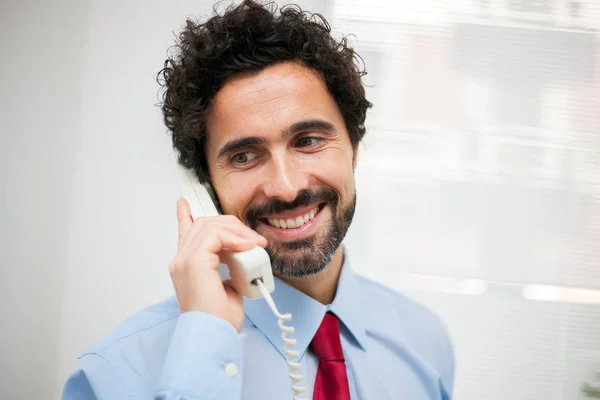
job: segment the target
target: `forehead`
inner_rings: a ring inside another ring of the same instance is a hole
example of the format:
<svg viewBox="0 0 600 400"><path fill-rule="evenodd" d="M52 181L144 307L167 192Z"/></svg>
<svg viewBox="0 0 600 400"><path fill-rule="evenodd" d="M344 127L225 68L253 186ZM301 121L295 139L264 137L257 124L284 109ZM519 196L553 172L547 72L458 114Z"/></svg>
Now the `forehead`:
<svg viewBox="0 0 600 400"><path fill-rule="evenodd" d="M229 80L216 95L207 122L207 150L215 148L229 140L245 136L266 136L279 133L295 122L308 118L318 118L331 122L339 128L343 129L343 119L334 100L320 75L311 69L297 62L284 62L266 68L258 72L241 74Z"/></svg>

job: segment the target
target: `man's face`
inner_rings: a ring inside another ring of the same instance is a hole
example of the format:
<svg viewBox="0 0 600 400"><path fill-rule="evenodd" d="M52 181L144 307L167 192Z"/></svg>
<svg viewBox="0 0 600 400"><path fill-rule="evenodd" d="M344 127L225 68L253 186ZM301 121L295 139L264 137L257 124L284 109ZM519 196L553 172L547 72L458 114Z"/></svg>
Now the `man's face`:
<svg viewBox="0 0 600 400"><path fill-rule="evenodd" d="M274 272L289 277L300 277L319 272L327 266L346 233L354 214L355 202L354 169L354 153L342 115L320 76L300 63L284 62L267 68L257 73L240 75L228 81L215 97L214 106L207 120L206 154L212 183L224 213L234 215L266 238L269 243L267 248Z"/></svg>

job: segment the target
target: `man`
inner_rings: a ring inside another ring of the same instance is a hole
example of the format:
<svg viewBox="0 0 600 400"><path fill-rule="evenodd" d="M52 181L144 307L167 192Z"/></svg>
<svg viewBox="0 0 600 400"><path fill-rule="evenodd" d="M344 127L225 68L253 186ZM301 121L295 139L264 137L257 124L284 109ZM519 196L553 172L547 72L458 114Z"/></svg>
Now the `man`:
<svg viewBox="0 0 600 400"><path fill-rule="evenodd" d="M249 0L201 24L189 22L179 38L176 54L166 62L161 74L164 90L163 114L182 164L195 170L199 179L212 185L224 216L191 219L188 203L178 200L179 247L169 269L177 296L140 312L84 353L64 388L63 399L222 399L269 400L293 399L287 365L277 323L264 300L248 300L223 285L217 271L220 251L226 247L240 252L260 245L268 249L277 286L272 296L279 309L292 314L303 379L299 384L308 390L298 398L322 400L391 399L450 399L454 375L453 349L444 326L437 317L417 303L354 274L341 244L353 217L356 200L354 177L358 145L365 133L364 122L369 103L366 99L354 53L345 42L334 41L324 19L310 17L295 6L277 11Z"/></svg>

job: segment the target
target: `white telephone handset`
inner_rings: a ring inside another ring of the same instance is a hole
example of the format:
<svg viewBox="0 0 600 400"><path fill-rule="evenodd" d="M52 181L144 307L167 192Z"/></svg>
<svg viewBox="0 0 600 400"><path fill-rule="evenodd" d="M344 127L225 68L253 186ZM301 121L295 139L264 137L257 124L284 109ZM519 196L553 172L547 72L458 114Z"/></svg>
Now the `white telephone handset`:
<svg viewBox="0 0 600 400"><path fill-rule="evenodd" d="M283 324L292 320L292 315L288 313L280 315L270 295L274 290L274 281L269 257L265 249L259 246L250 250L242 252L235 252L228 250L222 251L219 255L220 259L219 272L224 283L231 287L238 293L250 299L256 299L264 297L273 313L277 316L286 355L294 400L303 400L298 396L305 391L304 387L296 384L304 378L300 375L294 372L301 368L301 363L292 361L300 354L290 348L296 344L296 340L286 337L294 332L294 328ZM189 204L194 222L200 216L215 216L220 215L206 186L200 183L193 172L177 163L178 172L182 197L186 199Z"/></svg>
<svg viewBox="0 0 600 400"><path fill-rule="evenodd" d="M260 279L270 294L274 291L274 283L270 261L268 254L262 247L257 246L250 250L242 252L235 252L228 250L222 251L219 255L221 262L219 272L225 284L231 287L238 293L250 299L255 299L263 297L260 288L255 282ZM186 199L190 207L193 220L203 216L215 216L219 215L213 200L206 187L199 182L192 171L178 164L178 171L182 197Z"/></svg>

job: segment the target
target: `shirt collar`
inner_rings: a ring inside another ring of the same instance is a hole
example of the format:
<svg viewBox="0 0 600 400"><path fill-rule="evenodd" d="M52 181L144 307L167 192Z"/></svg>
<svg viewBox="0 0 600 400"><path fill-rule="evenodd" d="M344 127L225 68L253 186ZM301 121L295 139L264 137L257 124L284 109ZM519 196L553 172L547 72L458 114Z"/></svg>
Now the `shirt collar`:
<svg viewBox="0 0 600 400"><path fill-rule="evenodd" d="M364 350L366 343L366 333L365 318L363 313L361 297L362 295L357 277L354 273L351 267L347 251L344 248L344 260L339 280L335 298L329 308L342 322L354 338L359 347Z"/></svg>
<svg viewBox="0 0 600 400"><path fill-rule="evenodd" d="M297 341L294 350L298 351L300 360L305 353L322 321L326 312L331 311L337 316L354 339L360 349L364 349L366 334L361 306L358 281L351 268L347 253L344 248L344 259L334 300L330 305L326 306L297 290L275 276L275 291L271 294L279 312L283 314L292 313L292 320L283 324L295 327L295 332L289 336ZM284 358L286 357L280 331L277 324L277 319L263 299L251 300L244 298L246 316L265 336Z"/></svg>

